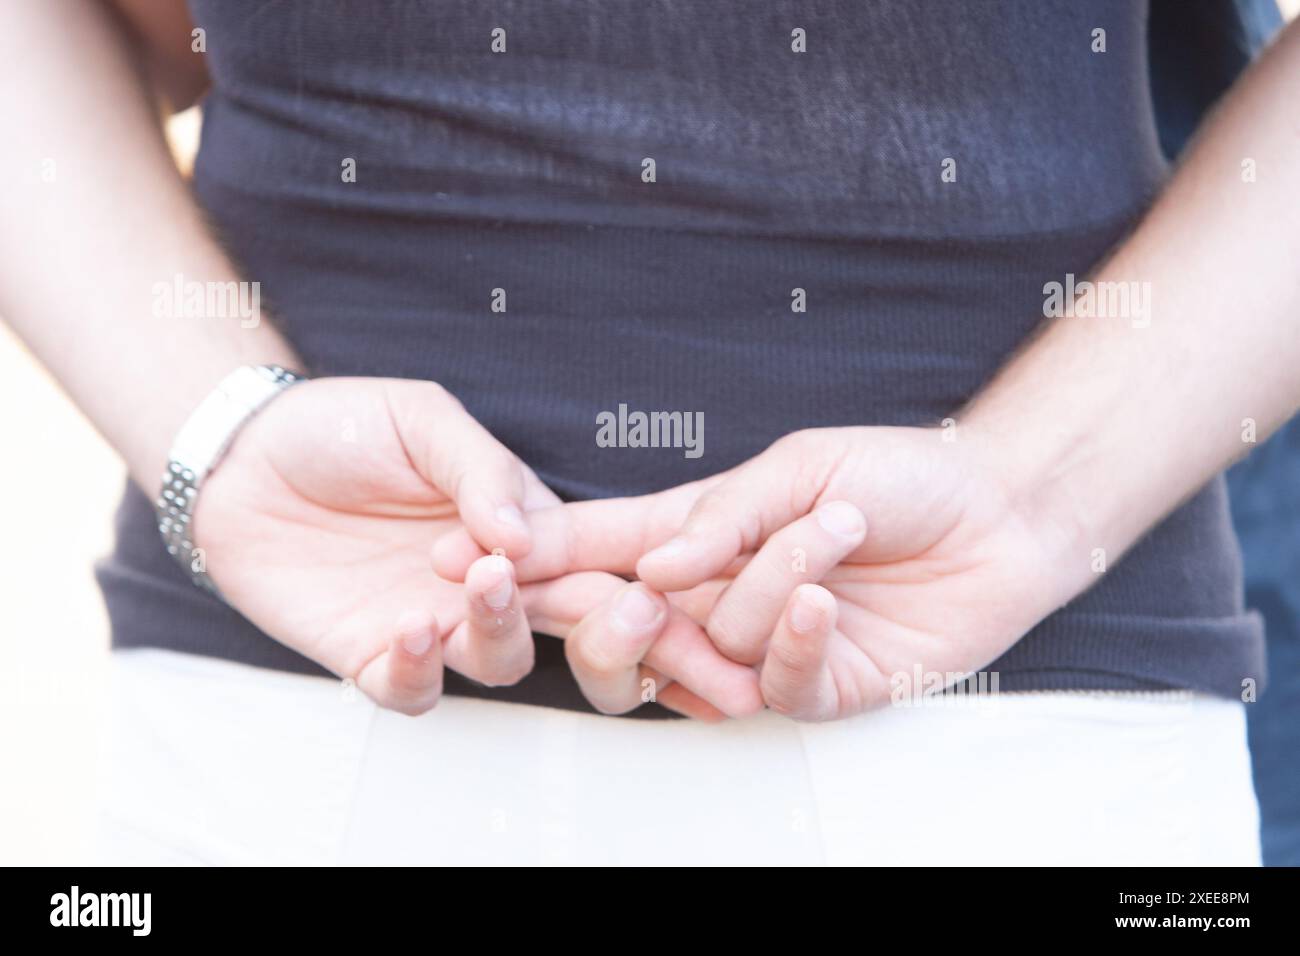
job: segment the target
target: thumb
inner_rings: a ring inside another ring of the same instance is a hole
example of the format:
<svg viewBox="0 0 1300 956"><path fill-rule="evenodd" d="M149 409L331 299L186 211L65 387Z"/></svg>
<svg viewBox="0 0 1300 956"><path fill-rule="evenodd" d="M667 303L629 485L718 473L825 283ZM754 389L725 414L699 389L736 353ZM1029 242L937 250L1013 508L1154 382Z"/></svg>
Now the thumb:
<svg viewBox="0 0 1300 956"><path fill-rule="evenodd" d="M645 496L584 501L527 511L526 518L535 543L527 555L514 564L519 582L543 581L578 571L605 571L615 574L631 574L644 551L667 539L679 527L702 491L718 479L706 479ZM487 553L469 528L452 531L439 538L432 551L433 571L448 581L463 581L468 567Z"/></svg>
<svg viewBox="0 0 1300 956"><path fill-rule="evenodd" d="M450 393L436 383L394 381L388 389L388 403L394 426L416 472L455 504L465 528L485 554L500 547L511 559L528 553L533 538L523 514L526 479L530 474L519 458L486 430Z"/></svg>
<svg viewBox="0 0 1300 956"><path fill-rule="evenodd" d="M735 559L755 550L774 532L810 511L815 503L820 489L813 485L801 489L801 457L792 441L781 440L731 473L725 479L700 496L673 537L643 556L636 565L636 574L652 588L668 593L690 589L725 571Z"/></svg>

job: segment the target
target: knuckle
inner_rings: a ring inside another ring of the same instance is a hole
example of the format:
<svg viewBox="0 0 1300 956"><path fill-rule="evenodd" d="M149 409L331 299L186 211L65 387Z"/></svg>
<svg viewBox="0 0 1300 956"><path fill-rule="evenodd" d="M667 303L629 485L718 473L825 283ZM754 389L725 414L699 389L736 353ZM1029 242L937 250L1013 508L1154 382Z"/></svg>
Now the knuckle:
<svg viewBox="0 0 1300 956"><path fill-rule="evenodd" d="M498 610L489 605L483 595L479 593L473 601L475 613L473 623L475 635L495 644L514 635L518 629L518 610L512 606Z"/></svg>
<svg viewBox="0 0 1300 956"><path fill-rule="evenodd" d="M588 675L598 680L612 679L624 670L623 666L619 663L606 651L598 637L594 635L583 635L575 639L571 636L565 643L566 657L572 669Z"/></svg>
<svg viewBox="0 0 1300 956"><path fill-rule="evenodd" d="M776 641L769 647L770 664L775 665L778 673L782 675L782 682L786 684L795 684L800 683L814 676L818 667L818 661L809 655L789 646L785 642Z"/></svg>
<svg viewBox="0 0 1300 956"><path fill-rule="evenodd" d="M756 639L752 638L743 622L734 616L729 607L722 607L715 611L708 622L707 633L710 640L719 651L732 660L744 663L757 663L761 658L762 635Z"/></svg>
<svg viewBox="0 0 1300 956"><path fill-rule="evenodd" d="M726 496L723 485L703 493L695 504L688 518L688 523L699 526L711 523L719 519L726 512Z"/></svg>
<svg viewBox="0 0 1300 956"><path fill-rule="evenodd" d="M766 450L765 454L783 454L792 452L797 450L802 440L800 437L801 432L797 431L788 433L778 438L770 444Z"/></svg>
<svg viewBox="0 0 1300 956"><path fill-rule="evenodd" d="M812 430L804 429L788 433L779 438L771 444L764 454L780 456L792 456L797 459L809 450L814 439Z"/></svg>
<svg viewBox="0 0 1300 956"><path fill-rule="evenodd" d="M422 383L424 387L427 399L435 402L460 404L459 400L444 386L440 383L435 381L426 381Z"/></svg>
<svg viewBox="0 0 1300 956"><path fill-rule="evenodd" d="M687 522L686 532L693 534L728 539L730 546L739 551L748 551L761 541L762 518L748 501L732 502L731 497L734 491L725 484L706 493L700 498Z"/></svg>
<svg viewBox="0 0 1300 956"><path fill-rule="evenodd" d="M385 693L386 697L394 701L419 694L426 688L426 680L419 675L412 673L410 669L404 667L393 669L388 678L388 689Z"/></svg>
<svg viewBox="0 0 1300 956"><path fill-rule="evenodd" d="M814 573L818 566L816 559L822 549L811 546L810 535L800 531L797 524L782 529L769 538L767 544L759 549L754 558L754 574L762 576L763 580L778 586L786 585L809 578L810 568Z"/></svg>
<svg viewBox="0 0 1300 956"><path fill-rule="evenodd" d="M442 690L442 674L441 665L424 661L416 662L402 662L399 666L390 666L383 692L384 698L381 705L394 709L400 709L397 705L405 701L420 701L432 696L436 698Z"/></svg>

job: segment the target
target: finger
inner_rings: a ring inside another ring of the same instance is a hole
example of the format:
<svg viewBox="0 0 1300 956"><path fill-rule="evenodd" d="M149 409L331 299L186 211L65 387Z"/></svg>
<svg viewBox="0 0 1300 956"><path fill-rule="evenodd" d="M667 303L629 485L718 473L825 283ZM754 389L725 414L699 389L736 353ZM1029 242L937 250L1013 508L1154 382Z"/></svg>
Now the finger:
<svg viewBox="0 0 1300 956"><path fill-rule="evenodd" d="M533 543L528 553L516 560L517 580L525 582L546 580L579 571L602 570L617 574L631 574L642 554L671 536L688 514L691 507L709 485L719 483L717 478L679 486L664 492L644 496L584 501L530 511L524 516L531 530ZM458 529L440 537L433 545L432 563L435 573L449 581L462 581L468 566L488 552L469 529Z"/></svg>
<svg viewBox="0 0 1300 956"><path fill-rule="evenodd" d="M534 639L526 617L522 610L509 559L491 554L472 565L466 577L467 615L448 638L444 652L446 665L466 676L487 686L508 686L516 683L532 671L535 653Z"/></svg>
<svg viewBox="0 0 1300 956"><path fill-rule="evenodd" d="M678 608L670 606L669 622L645 656L645 664L699 696L727 716L737 718L748 716L761 711L764 705L757 674L753 668L729 660L710 641L701 626Z"/></svg>
<svg viewBox="0 0 1300 956"><path fill-rule="evenodd" d="M652 587L667 592L686 590L720 573L736 558L757 548L770 534L810 511L820 487L800 479L801 462L792 444L779 442L700 496L678 532L668 541L642 557L637 564L636 575Z"/></svg>
<svg viewBox="0 0 1300 956"><path fill-rule="evenodd" d="M728 716L741 717L761 711L763 704L756 672L751 667L729 660L715 648L699 624L670 601L667 622L658 638L646 653L644 663L668 679L680 684ZM600 572L582 572L543 582L523 586L524 605L532 625L541 632L570 639L575 629L574 619L606 600L626 585L620 579ZM575 608L581 608L585 611L575 615Z"/></svg>
<svg viewBox="0 0 1300 956"><path fill-rule="evenodd" d="M584 695L598 711L608 714L625 713L641 705L643 692L641 661L664 627L669 615L667 601L638 583L630 583L619 590L612 599L583 618L565 640L566 659Z"/></svg>
<svg viewBox="0 0 1300 956"><path fill-rule="evenodd" d="M515 455L487 431L448 391L432 383L406 383L389 388L389 404L395 427L418 474L453 501L468 531L486 552L498 548L511 557L526 554L533 540L523 514L528 471Z"/></svg>
<svg viewBox="0 0 1300 956"><path fill-rule="evenodd" d="M413 716L426 712L436 704L441 695L443 679L442 645L436 620L429 614L406 614L397 624L396 633L386 651L371 660L357 676L357 685L380 706Z"/></svg>
<svg viewBox="0 0 1300 956"><path fill-rule="evenodd" d="M726 656L741 663L757 664L762 660L766 645L794 591L802 584L818 582L845 558L859 548L866 536L867 524L862 512L850 502L834 501L822 505L813 512L775 532L720 597L709 615L706 631L715 645Z"/></svg>
<svg viewBox="0 0 1300 956"><path fill-rule="evenodd" d="M827 664L831 639L837 616L836 600L827 590L813 583L799 586L791 597L787 608L771 638L761 672L762 692L767 705L776 712L801 720L823 720L835 713L837 708L836 689Z"/></svg>
<svg viewBox="0 0 1300 956"><path fill-rule="evenodd" d="M667 682L665 678L657 683L657 690L652 699L661 706L687 717L709 723L718 723L726 720L728 716L680 684ZM647 678L654 680L655 673L652 669L643 667L643 680Z"/></svg>

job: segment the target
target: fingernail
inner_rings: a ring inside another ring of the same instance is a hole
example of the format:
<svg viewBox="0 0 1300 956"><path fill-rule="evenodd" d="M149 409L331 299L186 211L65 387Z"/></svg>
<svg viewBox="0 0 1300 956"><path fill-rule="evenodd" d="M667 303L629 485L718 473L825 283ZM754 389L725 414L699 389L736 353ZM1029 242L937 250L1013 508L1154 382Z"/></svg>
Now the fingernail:
<svg viewBox="0 0 1300 956"><path fill-rule="evenodd" d="M527 533L529 529L523 514L518 506L511 504L499 507L496 512L496 517L499 522L520 531Z"/></svg>
<svg viewBox="0 0 1300 956"><path fill-rule="evenodd" d="M403 636L401 642L404 649L413 656L423 656L431 646L433 638L432 632L427 628L420 631Z"/></svg>
<svg viewBox="0 0 1300 956"><path fill-rule="evenodd" d="M854 538L862 535L866 528L866 522L860 510L848 502L837 501L826 504L817 510L817 520L823 529L839 537Z"/></svg>
<svg viewBox="0 0 1300 956"><path fill-rule="evenodd" d="M660 606L650 598L639 588L634 586L627 589L617 599L614 609L614 617L616 624L626 631L632 632L643 631L655 623L661 612Z"/></svg>
<svg viewBox="0 0 1300 956"><path fill-rule="evenodd" d="M821 623L822 615L820 607L808 600L803 594L798 594L790 612L790 622L793 629L799 632L808 632L813 630Z"/></svg>
<svg viewBox="0 0 1300 956"><path fill-rule="evenodd" d="M483 595L485 603L494 610L503 610L509 605L513 592L513 583L508 573L499 583L486 590Z"/></svg>
<svg viewBox="0 0 1300 956"><path fill-rule="evenodd" d="M688 542L685 537L674 537L664 544L646 554L645 558L656 560L673 560L681 556L687 550Z"/></svg>

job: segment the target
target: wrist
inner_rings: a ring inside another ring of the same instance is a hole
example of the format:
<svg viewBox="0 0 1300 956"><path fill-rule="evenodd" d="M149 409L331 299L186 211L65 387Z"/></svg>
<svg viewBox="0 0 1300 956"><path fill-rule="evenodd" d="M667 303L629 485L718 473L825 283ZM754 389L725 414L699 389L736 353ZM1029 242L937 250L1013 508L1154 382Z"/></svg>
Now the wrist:
<svg viewBox="0 0 1300 956"><path fill-rule="evenodd" d="M305 379L279 366L257 366L241 366L226 376L189 415L174 437L155 503L159 528L166 550L189 572L195 584L215 591L201 562L194 562L196 554L192 518L207 477L217 466L236 437L254 416L287 389Z"/></svg>
<svg viewBox="0 0 1300 956"><path fill-rule="evenodd" d="M978 466L1000 490L1009 519L1020 524L1035 546L1037 565L1054 593L1047 595L1054 604L1063 603L1094 583L1099 565L1102 570L1119 557L1137 538L1130 530L1131 509L1125 509L1123 498L1097 479L1096 469L1103 457L1096 441L1101 429L1063 423L1045 429L1040 422L1030 423L975 413L962 426Z"/></svg>

